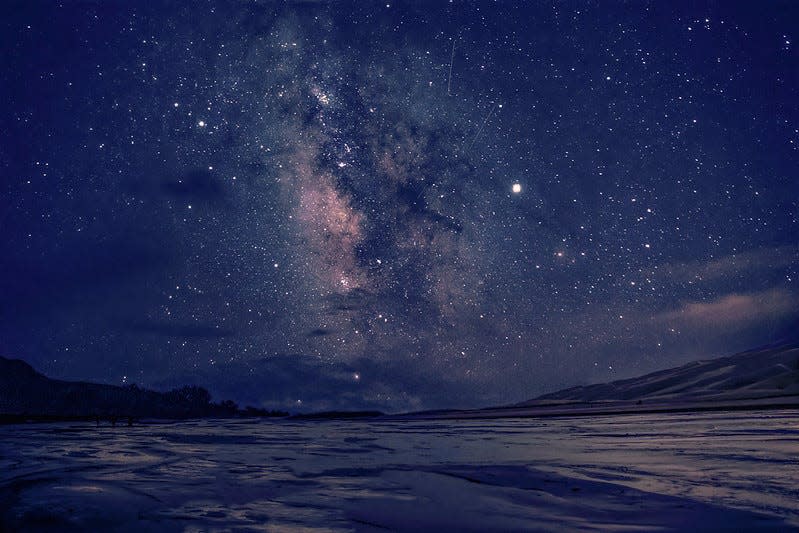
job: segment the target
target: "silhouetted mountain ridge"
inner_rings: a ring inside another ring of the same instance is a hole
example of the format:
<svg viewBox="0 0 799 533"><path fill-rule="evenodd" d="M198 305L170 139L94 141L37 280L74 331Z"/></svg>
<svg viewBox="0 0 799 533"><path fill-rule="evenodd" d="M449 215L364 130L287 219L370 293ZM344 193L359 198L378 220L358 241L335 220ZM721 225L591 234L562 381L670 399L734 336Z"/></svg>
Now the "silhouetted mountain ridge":
<svg viewBox="0 0 799 533"><path fill-rule="evenodd" d="M233 401L211 402L211 394L205 389L195 385L186 386L166 392L158 392L142 388L135 385L123 386L51 379L39 373L24 361L0 357L0 415L15 417L28 415L38 417L138 417L161 418L188 418L214 416L222 417L243 415L250 416L285 415L286 413L269 412L249 407L242 412Z"/></svg>

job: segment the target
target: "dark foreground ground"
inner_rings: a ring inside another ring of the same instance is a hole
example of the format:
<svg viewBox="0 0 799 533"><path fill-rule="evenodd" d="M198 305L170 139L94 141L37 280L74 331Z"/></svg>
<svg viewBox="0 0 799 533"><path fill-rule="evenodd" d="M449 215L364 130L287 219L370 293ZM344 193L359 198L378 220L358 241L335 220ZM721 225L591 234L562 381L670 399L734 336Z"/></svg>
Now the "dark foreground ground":
<svg viewBox="0 0 799 533"><path fill-rule="evenodd" d="M154 531L409 530L413 529L460 530L644 531L665 530L718 531L796 531L799 524L799 413L794 411L688 413L539 419L338 421L207 420L97 428L84 422L0 426L0 531Z"/></svg>

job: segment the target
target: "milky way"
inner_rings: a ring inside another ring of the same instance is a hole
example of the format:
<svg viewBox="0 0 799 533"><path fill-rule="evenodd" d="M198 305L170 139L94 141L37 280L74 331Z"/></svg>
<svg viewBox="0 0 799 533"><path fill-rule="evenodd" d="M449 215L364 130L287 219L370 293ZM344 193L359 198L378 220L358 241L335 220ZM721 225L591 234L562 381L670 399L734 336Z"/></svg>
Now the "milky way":
<svg viewBox="0 0 799 533"><path fill-rule="evenodd" d="M564 386L615 379L792 337L799 328L797 180L799 161L798 61L793 41L798 12L792 7L615 6L512 3L203 3L186 7L157 2L144 6L29 6L3 10L6 143L0 148L3 182L0 350L56 377L168 387L193 381L243 403L304 409L349 408L410 409L519 401Z"/></svg>

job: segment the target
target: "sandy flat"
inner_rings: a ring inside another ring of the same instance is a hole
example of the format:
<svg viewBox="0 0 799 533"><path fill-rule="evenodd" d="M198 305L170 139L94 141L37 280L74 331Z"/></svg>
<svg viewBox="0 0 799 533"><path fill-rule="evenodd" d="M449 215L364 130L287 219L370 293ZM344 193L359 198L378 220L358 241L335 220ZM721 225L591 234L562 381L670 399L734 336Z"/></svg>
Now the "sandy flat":
<svg viewBox="0 0 799 533"><path fill-rule="evenodd" d="M680 530L721 531L733 529L784 531L799 527L799 457L799 413L792 411L670 414L541 419L361 421L194 421L115 428L68 424L0 426L0 529L36 531L103 530L117 531L342 530L454 530L635 531Z"/></svg>

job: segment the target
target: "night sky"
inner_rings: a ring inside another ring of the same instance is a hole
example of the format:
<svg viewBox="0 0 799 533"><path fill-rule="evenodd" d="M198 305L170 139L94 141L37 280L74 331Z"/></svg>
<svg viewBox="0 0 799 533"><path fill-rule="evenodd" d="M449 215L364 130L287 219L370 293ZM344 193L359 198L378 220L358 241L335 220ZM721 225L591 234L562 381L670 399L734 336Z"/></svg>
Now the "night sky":
<svg viewBox="0 0 799 533"><path fill-rule="evenodd" d="M399 2L4 2L0 14L0 136L0 355L24 359L51 377L168 388L193 382L207 387L217 399L296 410L375 407L386 411L511 403L571 385L612 380L796 337L799 324L799 4L793 2Z"/></svg>

